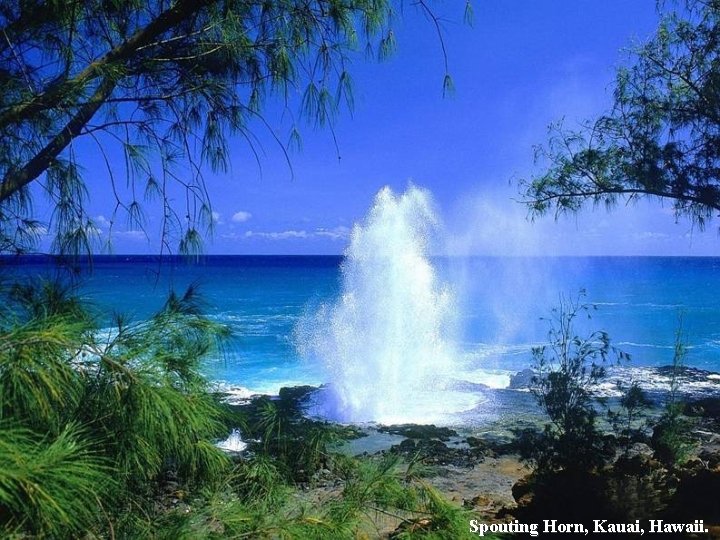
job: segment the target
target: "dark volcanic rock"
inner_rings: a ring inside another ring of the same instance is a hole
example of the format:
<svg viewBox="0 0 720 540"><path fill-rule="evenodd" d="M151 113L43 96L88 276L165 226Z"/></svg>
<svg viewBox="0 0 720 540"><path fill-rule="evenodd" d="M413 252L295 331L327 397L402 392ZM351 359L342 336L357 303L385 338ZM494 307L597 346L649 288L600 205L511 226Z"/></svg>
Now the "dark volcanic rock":
<svg viewBox="0 0 720 540"><path fill-rule="evenodd" d="M282 400L291 403L297 407L303 406L311 394L318 390L318 388L310 385L301 385L303 386L283 387L279 389L278 397Z"/></svg>
<svg viewBox="0 0 720 540"><path fill-rule="evenodd" d="M419 451L424 453L428 456L433 456L441 459L452 453L454 449L449 448L446 444L439 440L433 439L428 440L419 440L415 448Z"/></svg>
<svg viewBox="0 0 720 540"><path fill-rule="evenodd" d="M483 454L476 449L470 448L453 448L448 446L443 442L437 439L419 439L421 440L406 439L399 444L391 447L390 452L399 454L412 459L419 458L427 465L452 465L460 467L471 467L483 460Z"/></svg>
<svg viewBox="0 0 720 540"><path fill-rule="evenodd" d="M625 453L625 457L630 458L639 457L637 456L648 458L648 459L653 457L654 451L650 446L644 443L640 442L636 442L629 447Z"/></svg>
<svg viewBox="0 0 720 540"><path fill-rule="evenodd" d="M715 524L720 523L720 485L720 472L704 469L682 480L671 502L668 514L672 519L687 520L702 519L706 522Z"/></svg>
<svg viewBox="0 0 720 540"><path fill-rule="evenodd" d="M378 427L378 431L406 437L412 439L424 440L437 439L443 441L447 441L452 437L458 435L456 431L446 427L438 427L434 425L404 424L399 425L383 426Z"/></svg>
<svg viewBox="0 0 720 540"><path fill-rule="evenodd" d="M590 522L600 515L609 520L615 515L606 496L606 483L598 474L584 472L560 471L540 477L531 475L517 482L511 490L518 506L512 514L521 521L531 522L540 522L545 519L556 519L563 520L567 523Z"/></svg>
<svg viewBox="0 0 720 540"><path fill-rule="evenodd" d="M685 414L692 416L699 416L720 419L720 397L709 397L691 401L685 404Z"/></svg>
<svg viewBox="0 0 720 540"><path fill-rule="evenodd" d="M699 452L698 457L699 459L707 463L707 468L710 470L715 470L716 472L720 472L720 452L713 449L703 449Z"/></svg>
<svg viewBox="0 0 720 540"><path fill-rule="evenodd" d="M411 439L404 439L400 444L395 447L399 453L415 453L417 445L415 441Z"/></svg>
<svg viewBox="0 0 720 540"><path fill-rule="evenodd" d="M621 474L639 477L649 475L654 471L661 470L663 467L661 463L650 456L640 454L632 456L623 455L614 463L614 469L616 472Z"/></svg>
<svg viewBox="0 0 720 540"><path fill-rule="evenodd" d="M516 482L512 487L512 494L517 504L528 504L531 502L533 493L534 479L532 475L527 475Z"/></svg>

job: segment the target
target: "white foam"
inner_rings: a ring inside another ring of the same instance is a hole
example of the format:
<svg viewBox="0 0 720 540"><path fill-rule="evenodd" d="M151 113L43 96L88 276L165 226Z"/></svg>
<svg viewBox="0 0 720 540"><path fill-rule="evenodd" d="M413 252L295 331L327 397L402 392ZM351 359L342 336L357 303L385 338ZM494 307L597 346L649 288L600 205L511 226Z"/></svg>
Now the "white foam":
<svg viewBox="0 0 720 540"><path fill-rule="evenodd" d="M477 369L462 374L463 379L473 383L476 383L484 385L492 389L504 389L509 387L511 377L515 373L510 371L498 370Z"/></svg>
<svg viewBox="0 0 720 540"><path fill-rule="evenodd" d="M665 393L671 391L672 377L670 372L660 372L657 368L636 366L638 367L615 367L610 369L607 375L596 387L599 394L608 397L617 397L623 394L617 385L617 381L621 381L627 385L630 381L634 381L645 391ZM690 372L681 369L677 377L679 393L689 395L716 395L720 390L720 374L705 372Z"/></svg>
<svg viewBox="0 0 720 540"><path fill-rule="evenodd" d="M247 447L247 443L243 441L241 433L239 429L233 429L231 433L227 439L216 444L217 447L228 452L234 452L238 453L244 451Z"/></svg>

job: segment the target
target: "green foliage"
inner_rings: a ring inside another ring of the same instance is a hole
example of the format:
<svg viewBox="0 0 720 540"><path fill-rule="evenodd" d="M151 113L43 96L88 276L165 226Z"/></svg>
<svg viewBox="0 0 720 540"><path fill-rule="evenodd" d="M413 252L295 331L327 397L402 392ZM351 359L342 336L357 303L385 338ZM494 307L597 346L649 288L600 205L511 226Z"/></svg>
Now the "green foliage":
<svg viewBox="0 0 720 540"><path fill-rule="evenodd" d="M608 418L613 428L615 435L623 442L626 455L634 441L641 440L645 432L644 426L642 422L643 413L652 405L647 396L637 382L633 381L626 388L622 383L618 382L618 389L622 391L622 395L620 399L620 410L608 411Z"/></svg>
<svg viewBox="0 0 720 540"><path fill-rule="evenodd" d="M388 0L272 0L252 3L244 0L191 0L134 2L9 0L0 7L0 204L0 253L27 249L47 227L53 231L55 253L88 254L99 230L85 210L88 196L81 159L72 142L84 138L105 162L115 201L112 224L124 213L131 229L145 230L144 207L154 199L161 205L163 250L176 240L182 252L198 252L204 233L212 228L212 210L203 175L208 171L227 171L230 164L229 137L241 138L258 160L262 150L254 129L267 129L287 157L287 149L262 113L269 98L280 101L291 118L293 140L301 119L321 127L330 125L341 104L353 105L349 63L361 47L382 61L396 49L392 22L403 2ZM55 210L49 224L33 220L31 183L43 178L45 191ZM415 6L432 17L445 55L438 19L422 1ZM471 20L471 5L466 1L465 20Z"/></svg>
<svg viewBox="0 0 720 540"><path fill-rule="evenodd" d="M22 420L24 424L43 433L58 434L69 419L68 413L77 407L81 398L83 379L82 373L72 365L81 351L82 345L91 327L89 316L83 312L78 302L70 296L70 289L60 286L54 287L46 283L6 286L0 292L0 376L0 420Z"/></svg>
<svg viewBox="0 0 720 540"><path fill-rule="evenodd" d="M78 412L80 418L100 433L108 442L106 448L125 481L144 483L157 477L171 463L185 480L202 475L208 480L217 479L229 466L223 454L207 442L223 433L220 409L207 393L204 380L199 372L199 362L213 348L213 341L224 333L224 329L200 315L201 304L195 290L191 286L182 298L171 294L164 308L147 321L130 325L120 318L112 335L101 342L92 341L84 346L89 352L86 369L94 374L86 386L82 406Z"/></svg>
<svg viewBox="0 0 720 540"><path fill-rule="evenodd" d="M684 363L684 359L687 352L684 339L682 319L681 317L676 335L671 375L670 388L663 415L654 427L651 443L655 451L655 456L666 465L673 466L680 463L686 459L692 447L688 435L689 426L687 420L682 416L683 404L679 398L679 379Z"/></svg>
<svg viewBox="0 0 720 540"><path fill-rule="evenodd" d="M222 486L202 492L198 498L189 502L192 510L183 509L165 514L159 520L136 527L136 534L143 535L143 530L152 530L157 538L213 539L218 538L297 538L337 540L379 536L380 522L391 529L398 525L392 538L469 538L467 512L446 502L433 488L407 477L397 458L359 461L349 457L341 489L316 493L313 497L298 498L284 482L268 458L254 459L241 463Z"/></svg>
<svg viewBox="0 0 720 540"><path fill-rule="evenodd" d="M239 464L230 480L241 500L251 503L266 503L270 505L278 505L286 498L288 490L284 477L279 470L274 459L266 455L258 455Z"/></svg>
<svg viewBox="0 0 720 540"><path fill-rule="evenodd" d="M369 509L401 520L392 538L470 538L468 525L469 513L449 503L431 486L415 475L411 468L402 468L397 456L387 456L380 461L362 463L348 481L343 493L345 501L356 514L360 516Z"/></svg>
<svg viewBox="0 0 720 540"><path fill-rule="evenodd" d="M211 351L226 330L202 317L200 300L192 287L181 297L172 294L163 309L147 321L132 324L118 317L116 328L108 334L100 334L93 318L69 288L45 283L0 288L0 405L2 477L0 491L0 531L22 534L51 534L56 537L73 536L78 530L89 531L103 519L116 520L123 505L145 505L165 473L172 472L181 482L190 484L201 479L206 486L219 481L230 468L228 458L210 442L224 433L220 408L209 395L199 369L201 358Z"/></svg>
<svg viewBox="0 0 720 540"><path fill-rule="evenodd" d="M300 401L296 396L290 395L282 389L279 398L259 397L252 405L246 433L247 437L261 441L252 445L253 449L273 458L283 477L290 482L308 482L316 472L331 465L332 457L329 448L344 437L342 427L320 421L312 420L303 416Z"/></svg>
<svg viewBox="0 0 720 540"><path fill-rule="evenodd" d="M76 535L96 527L103 517L101 509L116 486L110 463L99 455L88 432L70 423L55 437L48 435L43 438L21 426L3 422L0 426L0 534L24 534L57 537Z"/></svg>
<svg viewBox="0 0 720 540"><path fill-rule="evenodd" d="M618 70L615 86L613 107L610 112L575 131L566 130L561 123L551 127L548 144L537 149L536 158L545 171L522 185L526 201L533 213L542 214L552 210L557 214L577 211L587 200L596 205L614 206L622 197L631 200L645 196L667 198L673 201L677 216L687 216L700 227L720 209L720 147L717 143L720 120L720 40L720 0L683 0L676 11L664 14L656 34L646 43L631 49L632 63Z"/></svg>
<svg viewBox="0 0 720 540"><path fill-rule="evenodd" d="M575 333L575 325L579 316L584 315L589 318L591 306L582 302L583 291L575 300L561 299L559 308L553 309L553 314L549 321L548 344L533 349L533 368L536 373L532 380L530 389L540 407L550 420L542 433L524 432L522 442L523 457L534 462L539 473L548 473L560 470L577 471L591 471L602 464L606 454L605 441L597 425L598 412L596 406L601 400L595 395L593 387L605 376L606 366L612 355L619 361L627 359L627 355L611 346L609 336L604 332L593 332L582 338Z"/></svg>
<svg viewBox="0 0 720 540"><path fill-rule="evenodd" d="M396 457L362 462L330 453L330 445L343 435L343 428L303 418L301 411L302 392L281 392L279 399L258 399L244 429L261 440L246 457L234 463L211 443L227 433L222 407L215 401L199 371L201 359L216 348L226 330L202 316L203 304L192 286L182 297L172 293L163 308L148 320L134 323L118 316L113 330L100 332L94 319L69 289L45 284L0 289L0 536L70 538L89 536L128 538L224 538L228 537L338 539L375 534L381 518L398 527L396 538L461 538L467 534L467 513L446 501L420 478L414 465L403 466ZM319 490L316 497L298 498L295 483L311 488L320 469L334 489Z"/></svg>

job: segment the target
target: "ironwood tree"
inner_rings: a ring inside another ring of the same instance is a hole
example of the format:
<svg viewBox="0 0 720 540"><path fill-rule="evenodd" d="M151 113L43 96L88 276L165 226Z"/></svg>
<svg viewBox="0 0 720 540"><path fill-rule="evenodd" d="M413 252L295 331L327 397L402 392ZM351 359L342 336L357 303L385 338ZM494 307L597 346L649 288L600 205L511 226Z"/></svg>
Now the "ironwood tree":
<svg viewBox="0 0 720 540"><path fill-rule="evenodd" d="M584 124L579 130L568 130L560 122L552 126L548 142L536 149L536 159L543 167L539 174L521 183L524 200L533 214L577 212L586 202L611 207L621 200L649 197L672 200L677 217L686 217L701 228L720 208L720 0L687 0L662 17L658 30L645 44L633 49L631 65L618 69L614 92L614 105L608 113Z"/></svg>
<svg viewBox="0 0 720 540"><path fill-rule="evenodd" d="M116 205L114 214L125 213L134 228L143 224L143 202L156 198L161 206L163 248L171 249L170 239L179 239L181 252L197 250L206 227L212 226L211 204L203 173L226 170L229 164L228 137L241 137L257 153L258 140L253 130L265 125L283 149L298 138L298 124L303 118L324 127L330 124L340 102L353 103L351 76L347 66L353 51L364 48L368 54L384 59L396 47L392 21L404 3L400 0L9 0L0 4L0 253L27 249L48 225L53 231L55 253L87 251L95 225L86 210L89 186L109 176ZM278 99L294 122L288 139L271 129L263 114L267 98ZM79 139L88 139L108 171L85 171L82 167L89 145L78 148ZM35 221L32 202L43 193L49 198L53 212L50 224ZM427 14L436 31L441 31L440 20L423 0L405 2ZM470 3L465 4L466 16L470 15ZM446 73L445 86L452 84Z"/></svg>

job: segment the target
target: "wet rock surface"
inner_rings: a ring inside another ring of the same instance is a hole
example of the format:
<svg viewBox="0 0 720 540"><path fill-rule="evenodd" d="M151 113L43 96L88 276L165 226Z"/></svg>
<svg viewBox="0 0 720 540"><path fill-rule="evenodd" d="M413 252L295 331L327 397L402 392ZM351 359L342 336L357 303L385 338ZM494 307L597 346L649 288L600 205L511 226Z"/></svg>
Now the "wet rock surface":
<svg viewBox="0 0 720 540"><path fill-rule="evenodd" d="M382 426L378 427L378 431L406 437L410 439L417 439L424 440L437 439L441 441L447 441L452 437L459 436L456 431L447 427L438 427L432 424L427 425L415 424L400 424L398 425Z"/></svg>
<svg viewBox="0 0 720 540"><path fill-rule="evenodd" d="M698 520L707 515L706 522L712 528L720 507L720 397L700 395L688 400L683 408L692 442L690 453L683 464L672 467L658 460L648 431L610 459L605 470L578 483L569 477L538 487L528 466L519 459L514 437L518 430L542 427L543 419L531 406L532 398L528 392L503 390L494 392L493 410L495 417L475 427L453 427L411 424L389 425L337 426L338 432L346 442L346 454L379 457L387 453L401 456L403 461L424 465L423 478L452 501L489 521L502 519L528 517L531 508L540 499L549 501L553 507L578 503L578 512L591 506L593 516L597 517L599 505L604 503L609 517L614 512L624 512L636 519L679 519L686 515ZM342 482L330 467L322 465L306 484L326 495L342 489ZM286 404L291 411L299 411L317 389L312 387L283 390L274 400ZM648 416L654 423L663 411L665 393ZM607 495L608 500L590 497L586 492L590 484ZM518 373L514 384L521 387L533 376L531 371ZM251 416L266 396L244 410ZM703 372L685 374L697 378L707 377ZM549 509L541 508L544 513L535 515L547 519Z"/></svg>
<svg viewBox="0 0 720 540"><path fill-rule="evenodd" d="M307 385L301 385L303 386L284 387L280 388L278 398L291 404L298 408L302 408L307 402L313 394L319 390L319 387Z"/></svg>

